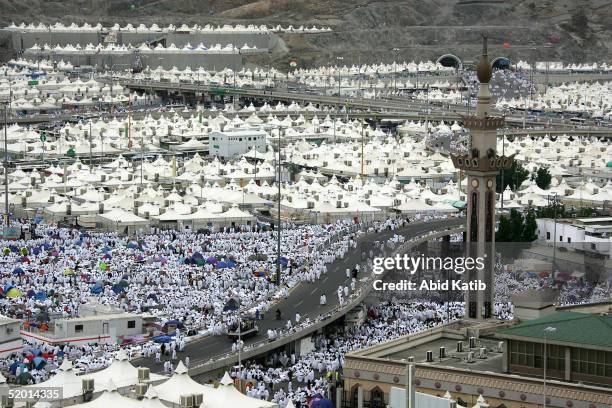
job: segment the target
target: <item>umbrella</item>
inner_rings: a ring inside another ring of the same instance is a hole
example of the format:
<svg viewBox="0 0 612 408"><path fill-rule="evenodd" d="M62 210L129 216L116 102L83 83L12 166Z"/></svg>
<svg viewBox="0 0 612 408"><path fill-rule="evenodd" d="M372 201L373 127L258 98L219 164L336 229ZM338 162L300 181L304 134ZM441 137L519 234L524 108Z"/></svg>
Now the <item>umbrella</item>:
<svg viewBox="0 0 612 408"><path fill-rule="evenodd" d="M45 292L39 292L35 295L35 299L41 301L43 301L47 299L47 296Z"/></svg>
<svg viewBox="0 0 612 408"><path fill-rule="evenodd" d="M129 286L129 282L128 284L127 280L122 280L117 284L125 288L127 288Z"/></svg>
<svg viewBox="0 0 612 408"><path fill-rule="evenodd" d="M234 311L238 309L239 307L239 301L234 298L230 298L232 299L229 299L224 308L223 311Z"/></svg>
<svg viewBox="0 0 612 408"><path fill-rule="evenodd" d="M33 289L29 289L26 294L27 297L30 298L35 297L36 293Z"/></svg>
<svg viewBox="0 0 612 408"><path fill-rule="evenodd" d="M216 264L216 268L222 269L223 268L227 268L228 266L226 262L222 261L221 261Z"/></svg>
<svg viewBox="0 0 612 408"><path fill-rule="evenodd" d="M156 302L158 302L158 298L156 294L152 293L150 293L147 297L147 299L152 299Z"/></svg>
<svg viewBox="0 0 612 408"><path fill-rule="evenodd" d="M24 372L17 377L16 382L21 385L27 385L31 380L32 382L32 377L30 373L28 372Z"/></svg>
<svg viewBox="0 0 612 408"><path fill-rule="evenodd" d="M104 288L100 285L96 284L91 288L90 292L94 294L98 294L102 293L103 289Z"/></svg>
<svg viewBox="0 0 612 408"><path fill-rule="evenodd" d="M16 373L16 371L19 366L23 366L23 364L18 361L15 361L10 365L9 370L11 373L11 374L15 375Z"/></svg>
<svg viewBox="0 0 612 408"><path fill-rule="evenodd" d="M32 360L33 366L36 369L40 369L45 366L47 362L44 358L40 357L36 357Z"/></svg>
<svg viewBox="0 0 612 408"><path fill-rule="evenodd" d="M24 274L24 270L22 268L18 267L14 269L12 273L13 275L18 276Z"/></svg>
<svg viewBox="0 0 612 408"><path fill-rule="evenodd" d="M321 394L316 394L312 399L310 407L313 408L334 408L334 405L332 401L321 396Z"/></svg>
<svg viewBox="0 0 612 408"><path fill-rule="evenodd" d="M5 256L10 254L11 251L10 248L6 247L3 248L3 253Z"/></svg>
<svg viewBox="0 0 612 408"><path fill-rule="evenodd" d="M153 341L157 343L169 343L172 339L172 337L167 335L161 335L153 337Z"/></svg>
<svg viewBox="0 0 612 408"><path fill-rule="evenodd" d="M99 266L100 270L102 271L106 271L108 268L108 264L104 263L106 262L101 262Z"/></svg>
<svg viewBox="0 0 612 408"><path fill-rule="evenodd" d="M118 284L116 284L112 286L112 289L115 294L119 294L125 292L125 288L122 286Z"/></svg>
<svg viewBox="0 0 612 408"><path fill-rule="evenodd" d="M6 291L6 296L9 298L16 298L22 296L22 292L18 289L14 287L7 292Z"/></svg>
<svg viewBox="0 0 612 408"><path fill-rule="evenodd" d="M65 268L63 274L66 276L71 276L75 274L74 270L73 269L68 267L69 268Z"/></svg>
<svg viewBox="0 0 612 408"><path fill-rule="evenodd" d="M175 319L167 321L164 325L165 327L170 326L174 326L178 328L182 328L184 327L183 323L178 320Z"/></svg>

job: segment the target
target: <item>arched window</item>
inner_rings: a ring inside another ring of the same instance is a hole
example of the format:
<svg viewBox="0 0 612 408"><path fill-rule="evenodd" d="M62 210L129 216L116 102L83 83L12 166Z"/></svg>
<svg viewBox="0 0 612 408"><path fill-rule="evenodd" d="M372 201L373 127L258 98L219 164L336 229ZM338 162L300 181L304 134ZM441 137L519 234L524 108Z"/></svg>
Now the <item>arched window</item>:
<svg viewBox="0 0 612 408"><path fill-rule="evenodd" d="M370 408L384 408L385 406L384 393L379 387L376 387L371 390L370 399Z"/></svg>
<svg viewBox="0 0 612 408"><path fill-rule="evenodd" d="M360 384L356 384L351 388L351 392L350 396L351 400L351 406L354 407L358 407L358 390L360 386Z"/></svg>

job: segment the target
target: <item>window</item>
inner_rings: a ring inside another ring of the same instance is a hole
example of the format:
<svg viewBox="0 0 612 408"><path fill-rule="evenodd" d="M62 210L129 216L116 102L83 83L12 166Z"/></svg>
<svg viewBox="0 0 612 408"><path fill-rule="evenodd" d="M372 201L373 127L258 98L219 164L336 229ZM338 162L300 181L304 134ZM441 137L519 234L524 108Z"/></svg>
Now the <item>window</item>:
<svg viewBox="0 0 612 408"><path fill-rule="evenodd" d="M571 243L571 239L569 236L567 239L568 244L569 243Z"/></svg>
<svg viewBox="0 0 612 408"><path fill-rule="evenodd" d="M515 341L510 341L510 364L534 368L543 368L543 344L529 342ZM565 346L547 345L546 349L547 359L547 369L564 371L565 367Z"/></svg>
<svg viewBox="0 0 612 408"><path fill-rule="evenodd" d="M131 320L127 322L127 328L134 328L136 327L135 320Z"/></svg>
<svg viewBox="0 0 612 408"><path fill-rule="evenodd" d="M549 240L550 240L551 236L550 232L547 232L546 235L546 239Z"/></svg>
<svg viewBox="0 0 612 408"><path fill-rule="evenodd" d="M11 334L14 332L14 329L10 327L7 327L6 330L6 334L10 335Z"/></svg>
<svg viewBox="0 0 612 408"><path fill-rule="evenodd" d="M559 241L562 242L563 242L563 236L559 236Z"/></svg>
<svg viewBox="0 0 612 408"><path fill-rule="evenodd" d="M592 250L596 250L596 244L595 243L591 243L591 248Z"/></svg>
<svg viewBox="0 0 612 408"><path fill-rule="evenodd" d="M75 333L82 333L83 331L83 326L82 324L78 324L76 325L75 326Z"/></svg>
<svg viewBox="0 0 612 408"><path fill-rule="evenodd" d="M612 378L612 352L599 350L572 348L571 351L571 365L572 371L583 374L594 376L608 377Z"/></svg>

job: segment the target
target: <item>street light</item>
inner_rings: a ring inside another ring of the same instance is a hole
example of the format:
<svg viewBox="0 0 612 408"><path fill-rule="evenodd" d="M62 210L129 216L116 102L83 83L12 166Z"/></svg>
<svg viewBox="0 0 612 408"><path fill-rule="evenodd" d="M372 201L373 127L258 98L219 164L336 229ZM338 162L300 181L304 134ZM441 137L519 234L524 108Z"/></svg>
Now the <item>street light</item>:
<svg viewBox="0 0 612 408"><path fill-rule="evenodd" d="M393 63L394 71L394 93L397 92L397 67L396 62L398 54L398 52L401 50L398 48L393 48L395 55Z"/></svg>
<svg viewBox="0 0 612 408"><path fill-rule="evenodd" d="M543 362L543 408L546 408L546 380L547 360L547 352L546 348L548 335L554 333L557 329L553 327L549 326L544 329L544 339Z"/></svg>
<svg viewBox="0 0 612 408"><path fill-rule="evenodd" d="M334 116L333 123L333 137L334 145L336 142L336 119L339 114L339 106L340 105L336 104L336 115ZM341 73L339 68L338 70L338 98L342 97L341 96ZM343 57L337 55L336 59L340 61L341 60L343 60Z"/></svg>
<svg viewBox="0 0 612 408"><path fill-rule="evenodd" d="M7 229L10 225L9 220L9 207L8 184L8 153L7 142L8 138L7 134L8 122L8 101L4 101L4 153L5 151L4 160L4 178L5 210L5 221Z"/></svg>
<svg viewBox="0 0 612 408"><path fill-rule="evenodd" d="M279 289L281 284L281 228L281 181L282 177L281 172L281 134L284 126L279 126L278 131L278 201L277 216L278 226L277 235L277 257L276 280Z"/></svg>
<svg viewBox="0 0 612 408"><path fill-rule="evenodd" d="M556 251L557 221L557 208L560 203L558 195L556 192L551 195L553 196L551 201L553 206L554 227L553 232L554 235L553 240L553 250L552 271L552 277L555 278Z"/></svg>

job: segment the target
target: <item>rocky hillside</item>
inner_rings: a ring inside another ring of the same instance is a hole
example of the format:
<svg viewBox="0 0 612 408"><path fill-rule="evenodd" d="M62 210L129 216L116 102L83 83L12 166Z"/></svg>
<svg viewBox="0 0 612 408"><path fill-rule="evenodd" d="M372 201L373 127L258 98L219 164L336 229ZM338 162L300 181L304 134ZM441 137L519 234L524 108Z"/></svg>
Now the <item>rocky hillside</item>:
<svg viewBox="0 0 612 408"><path fill-rule="evenodd" d="M253 62L286 66L290 59L297 59L302 66L335 63L337 57L342 57L344 63L390 60L396 56L401 59L433 59L445 53L452 53L465 60L473 60L479 53L482 33L489 35L492 56L507 56L515 60L612 61L612 1L607 0L315 0L29 0L0 0L0 24L36 21L51 22L61 20L65 22L140 23L226 23L309 24L332 26L334 32L308 35L282 35L271 57L261 57Z"/></svg>

